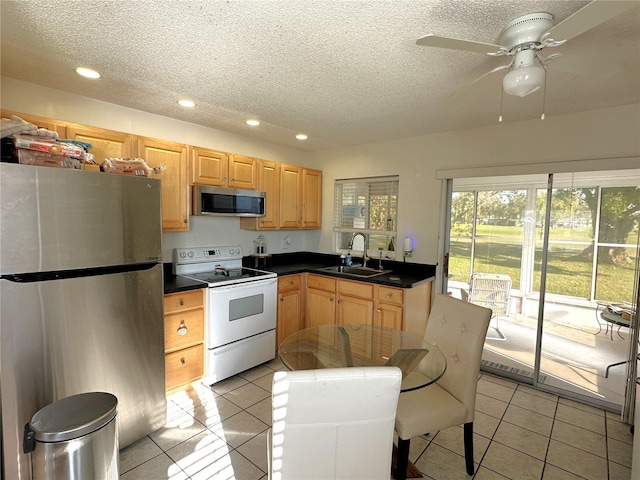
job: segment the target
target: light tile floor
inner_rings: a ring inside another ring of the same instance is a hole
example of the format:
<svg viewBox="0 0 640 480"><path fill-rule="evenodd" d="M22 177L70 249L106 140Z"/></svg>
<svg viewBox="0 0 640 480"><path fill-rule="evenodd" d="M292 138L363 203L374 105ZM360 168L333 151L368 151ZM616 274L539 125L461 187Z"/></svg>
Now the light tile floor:
<svg viewBox="0 0 640 480"><path fill-rule="evenodd" d="M563 480L567 479L622 480L631 478L632 437L628 425L620 423L618 415L534 389L528 386L482 373L479 380L474 429L474 457L477 464L475 479L526 479ZM211 386L197 385L187 391L178 392L168 397L166 426L122 450L120 454L121 480L170 479L262 480L267 478L266 437L271 421L271 384L274 372L284 367L277 359ZM462 427L454 427L429 435L412 438L410 457L427 479L468 479L464 467Z"/></svg>

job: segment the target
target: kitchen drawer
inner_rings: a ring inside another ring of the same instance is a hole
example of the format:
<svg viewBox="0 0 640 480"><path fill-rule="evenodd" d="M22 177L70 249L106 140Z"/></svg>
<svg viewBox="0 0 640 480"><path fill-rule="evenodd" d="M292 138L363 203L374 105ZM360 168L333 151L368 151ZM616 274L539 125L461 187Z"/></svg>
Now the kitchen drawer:
<svg viewBox="0 0 640 480"><path fill-rule="evenodd" d="M336 280L332 278L323 276L308 274L307 281L307 287L309 288L331 292L335 292L336 288Z"/></svg>
<svg viewBox="0 0 640 480"><path fill-rule="evenodd" d="M200 308L198 309L164 315L165 335L165 351L173 350L195 344L204 340L204 309ZM183 335L178 334L183 324L186 329Z"/></svg>
<svg viewBox="0 0 640 480"><path fill-rule="evenodd" d="M202 343L194 346L173 352L165 355L165 375L166 389L170 390L176 387L189 383L202 377L204 373L204 347Z"/></svg>
<svg viewBox="0 0 640 480"><path fill-rule="evenodd" d="M169 294L164 296L164 314L171 313L181 310L185 310L204 306L204 298L203 293L205 289L199 289Z"/></svg>
<svg viewBox="0 0 640 480"><path fill-rule="evenodd" d="M340 294L368 299L372 301L373 297L374 285L369 283L351 281L339 280L338 283L338 290Z"/></svg>
<svg viewBox="0 0 640 480"><path fill-rule="evenodd" d="M403 305L404 301L404 293L402 289L395 288L391 287L387 287L379 286L378 288L377 301L380 302L389 303L399 305Z"/></svg>
<svg viewBox="0 0 640 480"><path fill-rule="evenodd" d="M287 291L296 290L300 289L301 283L301 274L295 274L293 275L289 275L278 278L278 292L282 292Z"/></svg>

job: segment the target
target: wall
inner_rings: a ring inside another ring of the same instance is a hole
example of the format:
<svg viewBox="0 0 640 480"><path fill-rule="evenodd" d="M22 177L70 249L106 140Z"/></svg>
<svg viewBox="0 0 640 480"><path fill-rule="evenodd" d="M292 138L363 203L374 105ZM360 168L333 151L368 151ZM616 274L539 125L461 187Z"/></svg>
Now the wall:
<svg viewBox="0 0 640 480"><path fill-rule="evenodd" d="M536 120L505 124L470 130L428 135L387 142L315 152L315 156L324 173L323 210L327 219L333 210L333 181L338 178L400 174L398 237L410 236L414 238L415 250L409 261L432 264L440 262L441 255L438 251L443 205L443 182L436 179L436 170L484 166L494 166L592 159L602 159L602 168L607 169L607 157L637 157L629 162L640 169L640 105L632 105L557 117L548 116L544 121ZM331 221L325 221L320 235L319 250L325 252L333 251L333 237Z"/></svg>
<svg viewBox="0 0 640 480"><path fill-rule="evenodd" d="M312 158L310 154L299 150L282 147L240 136L104 102L7 78L1 76L1 108L10 110L144 136L167 140L303 166L311 166ZM230 244L240 244L246 254L252 252L253 244L259 233L239 229L239 218L213 217L191 217L189 232L163 233L163 261L170 261L174 247L183 247ZM264 232L269 253L277 253L291 251L318 250L319 232L282 231L278 232ZM288 235L292 243L283 249L281 240Z"/></svg>

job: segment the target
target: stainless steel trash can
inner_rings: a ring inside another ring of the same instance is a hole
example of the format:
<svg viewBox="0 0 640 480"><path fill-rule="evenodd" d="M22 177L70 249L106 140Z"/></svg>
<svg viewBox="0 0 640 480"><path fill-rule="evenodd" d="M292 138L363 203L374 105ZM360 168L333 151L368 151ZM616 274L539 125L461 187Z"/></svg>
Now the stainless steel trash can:
<svg viewBox="0 0 640 480"><path fill-rule="evenodd" d="M24 453L32 452L33 480L119 480L119 452L117 430L117 398L112 394L100 392L80 394L64 398L48 405L37 412L25 428Z"/></svg>

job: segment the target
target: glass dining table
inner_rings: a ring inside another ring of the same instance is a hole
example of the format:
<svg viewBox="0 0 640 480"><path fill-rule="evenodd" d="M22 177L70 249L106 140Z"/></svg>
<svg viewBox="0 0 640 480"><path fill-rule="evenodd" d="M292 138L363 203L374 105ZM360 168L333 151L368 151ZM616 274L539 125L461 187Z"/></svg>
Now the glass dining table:
<svg viewBox="0 0 640 480"><path fill-rule="evenodd" d="M398 366L402 372L401 392L405 392L422 388L435 382L442 377L446 369L446 359L436 346L424 339L403 331L378 326L358 324L344 324L339 323L315 326L303 329L285 338L279 347L278 356L288 370L297 370L365 366Z"/></svg>

